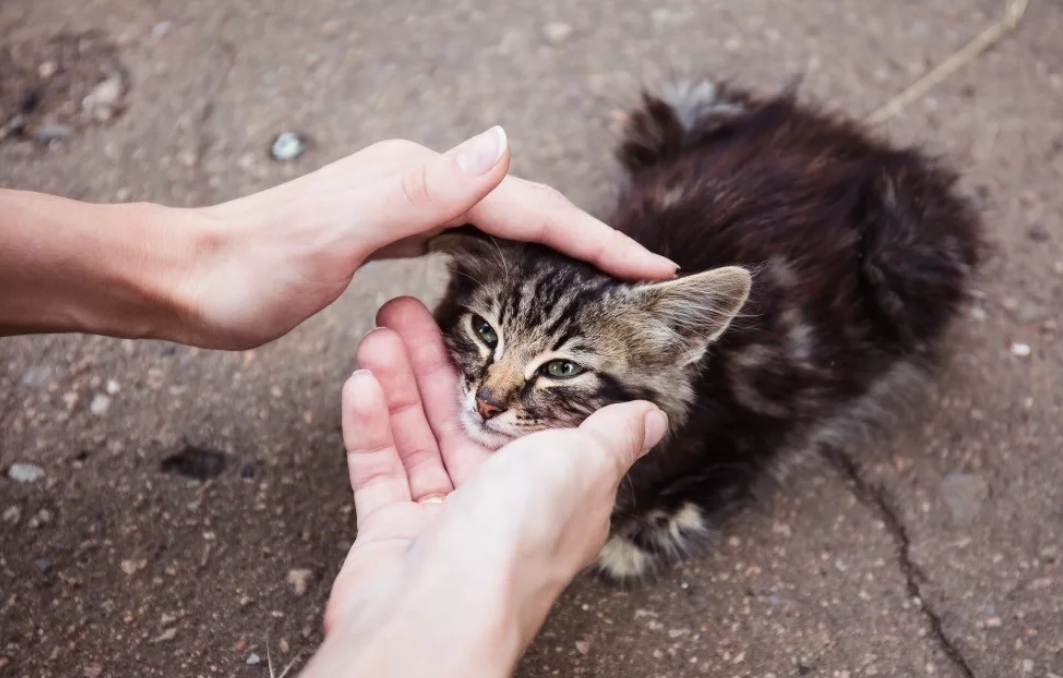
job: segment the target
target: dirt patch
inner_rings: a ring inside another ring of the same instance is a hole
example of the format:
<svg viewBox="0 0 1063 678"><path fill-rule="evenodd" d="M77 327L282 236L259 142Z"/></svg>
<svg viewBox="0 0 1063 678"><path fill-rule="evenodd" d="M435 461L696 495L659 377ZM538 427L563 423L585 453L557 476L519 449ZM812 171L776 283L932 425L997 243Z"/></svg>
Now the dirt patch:
<svg viewBox="0 0 1063 678"><path fill-rule="evenodd" d="M121 62L117 45L100 30L78 33L63 33L50 38L33 40L0 48L0 142L31 140L47 143L72 136L87 125L105 123L121 115L125 108L124 100L129 88L129 79Z"/></svg>

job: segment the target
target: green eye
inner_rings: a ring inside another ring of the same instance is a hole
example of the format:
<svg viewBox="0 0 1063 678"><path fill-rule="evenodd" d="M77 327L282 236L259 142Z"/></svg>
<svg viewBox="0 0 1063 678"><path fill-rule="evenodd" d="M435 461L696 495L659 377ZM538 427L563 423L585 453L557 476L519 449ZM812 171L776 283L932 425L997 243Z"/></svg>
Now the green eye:
<svg viewBox="0 0 1063 678"><path fill-rule="evenodd" d="M541 371L548 376L561 379L574 377L585 372L585 369L579 365L569 360L553 360L542 366Z"/></svg>
<svg viewBox="0 0 1063 678"><path fill-rule="evenodd" d="M478 315L474 314L471 319L471 326L474 333L490 348L494 348L498 342L498 335L488 322Z"/></svg>

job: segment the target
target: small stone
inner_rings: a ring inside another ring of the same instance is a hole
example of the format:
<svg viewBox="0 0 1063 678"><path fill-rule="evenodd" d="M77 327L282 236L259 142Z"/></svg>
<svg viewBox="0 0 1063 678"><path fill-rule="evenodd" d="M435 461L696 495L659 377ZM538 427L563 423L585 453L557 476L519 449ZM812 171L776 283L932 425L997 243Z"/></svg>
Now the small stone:
<svg viewBox="0 0 1063 678"><path fill-rule="evenodd" d="M38 76L42 79L47 80L54 76L58 71L58 63L54 60L48 60L41 63L38 67Z"/></svg>
<svg viewBox="0 0 1063 678"><path fill-rule="evenodd" d="M312 571L308 569L293 569L288 572L287 578L287 582L292 586L294 591L297 596L301 596L305 594L308 588L308 584L313 575Z"/></svg>
<svg viewBox="0 0 1063 678"><path fill-rule="evenodd" d="M1046 242L1051 238L1046 228L1040 224L1036 224L1029 229L1027 233L1029 239L1035 242Z"/></svg>
<svg viewBox="0 0 1063 678"><path fill-rule="evenodd" d="M985 620L984 624L986 628L1001 628L1003 624L1002 618L994 616L995 617L990 617Z"/></svg>
<svg viewBox="0 0 1063 678"><path fill-rule="evenodd" d="M305 153L307 146L306 138L297 132L283 132L276 138L271 147L271 157L275 160L282 162L289 162L297 159Z"/></svg>
<svg viewBox="0 0 1063 678"><path fill-rule="evenodd" d="M84 678L98 678L102 673L102 667L98 664L91 664L86 666L83 670L83 674Z"/></svg>
<svg viewBox="0 0 1063 678"><path fill-rule="evenodd" d="M586 640L580 640L575 642L576 651L583 655L588 654L591 646L590 642Z"/></svg>
<svg viewBox="0 0 1063 678"><path fill-rule="evenodd" d="M42 573L46 573L51 569L53 565L53 561L46 557L37 558L34 562L38 569Z"/></svg>
<svg viewBox="0 0 1063 678"><path fill-rule="evenodd" d="M37 367L26 371L20 379L20 384L24 386L33 387L42 387L46 385L52 370L48 367Z"/></svg>
<svg viewBox="0 0 1063 678"><path fill-rule="evenodd" d="M177 154L177 159L180 164L186 167L195 167L199 161L199 156L194 150L188 149L184 149Z"/></svg>
<svg viewBox="0 0 1063 678"><path fill-rule="evenodd" d="M283 653L288 653L290 649L289 642L285 639L282 638L278 643L280 651Z"/></svg>
<svg viewBox="0 0 1063 678"><path fill-rule="evenodd" d="M1029 659L1024 659L1021 664L1022 671L1025 673L1032 673L1035 667L1035 663Z"/></svg>
<svg viewBox="0 0 1063 678"><path fill-rule="evenodd" d="M247 657L245 661L246 664L252 666L260 664L261 660L260 656L254 653L250 653Z"/></svg>
<svg viewBox="0 0 1063 678"><path fill-rule="evenodd" d="M159 38L165 36L171 32L173 25L172 21L163 21L156 24L152 29L152 37Z"/></svg>
<svg viewBox="0 0 1063 678"><path fill-rule="evenodd" d="M321 27L321 33L324 38L329 39L334 39L340 35L342 27L342 24L339 20L331 19L324 22Z"/></svg>
<svg viewBox="0 0 1063 678"><path fill-rule="evenodd" d="M671 629L666 633L670 639L675 639L686 635L690 632L689 629L682 628L680 629Z"/></svg>
<svg viewBox="0 0 1063 678"><path fill-rule="evenodd" d="M33 464L24 462L15 462L8 468L8 477L16 482L23 483L27 483L34 482L44 477L45 474L42 468Z"/></svg>
<svg viewBox="0 0 1063 678"><path fill-rule="evenodd" d="M146 559L132 560L134 559L129 559L121 561L120 566L121 569L127 576L131 576L138 572L146 567L147 563Z"/></svg>
<svg viewBox="0 0 1063 678"><path fill-rule="evenodd" d="M543 25L543 35L551 44L559 44L570 38L574 31L574 27L570 24L562 22L551 22Z"/></svg>
<svg viewBox="0 0 1063 678"><path fill-rule="evenodd" d="M273 398L281 398L283 395L283 389L277 385L271 387L270 391Z"/></svg>
<svg viewBox="0 0 1063 678"><path fill-rule="evenodd" d="M158 643L172 640L175 638L177 630L173 627L171 627L162 632L160 635L151 640L152 643Z"/></svg>
<svg viewBox="0 0 1063 678"><path fill-rule="evenodd" d="M253 603L254 601L248 594L244 594L239 598L238 602L241 607L245 607Z"/></svg>
<svg viewBox="0 0 1063 678"><path fill-rule="evenodd" d="M113 395L117 394L121 390L119 385L114 379L109 379L106 384L106 390L108 394Z"/></svg>
<svg viewBox="0 0 1063 678"><path fill-rule="evenodd" d="M98 122L106 122L112 119L120 110L120 100L124 91L124 86L120 75L114 74L106 80L96 85L82 101L82 109L89 118Z"/></svg>
<svg viewBox="0 0 1063 678"><path fill-rule="evenodd" d="M948 474L943 480L940 487L941 496L956 522L965 523L976 517L989 493L988 483L981 477L976 475L956 472Z"/></svg>
<svg viewBox="0 0 1063 678"><path fill-rule="evenodd" d="M111 398L105 394L99 393L93 397L90 406L91 413L97 416L104 416L108 411L111 404Z"/></svg>
<svg viewBox="0 0 1063 678"><path fill-rule="evenodd" d="M740 38L732 36L724 41L723 46L725 51L731 53L739 52L742 48L743 44Z"/></svg>
<svg viewBox="0 0 1063 678"><path fill-rule="evenodd" d="M18 523L21 517L21 508L17 505L13 505L5 509L2 515L4 522L14 525Z"/></svg>
<svg viewBox="0 0 1063 678"><path fill-rule="evenodd" d="M1012 342L1009 349L1012 355L1023 358L1030 356L1032 351L1031 347L1028 344L1019 342Z"/></svg>
<svg viewBox="0 0 1063 678"><path fill-rule="evenodd" d="M987 318L987 314L984 308L980 306L971 306L969 313L971 318L978 322L984 322Z"/></svg>
<svg viewBox="0 0 1063 678"><path fill-rule="evenodd" d="M43 125L33 129L32 136L37 140L43 142L49 142L67 139L73 136L73 130L69 126L63 125Z"/></svg>
<svg viewBox="0 0 1063 678"><path fill-rule="evenodd" d="M161 625L166 626L176 621L176 616L164 612L161 616L160 621Z"/></svg>

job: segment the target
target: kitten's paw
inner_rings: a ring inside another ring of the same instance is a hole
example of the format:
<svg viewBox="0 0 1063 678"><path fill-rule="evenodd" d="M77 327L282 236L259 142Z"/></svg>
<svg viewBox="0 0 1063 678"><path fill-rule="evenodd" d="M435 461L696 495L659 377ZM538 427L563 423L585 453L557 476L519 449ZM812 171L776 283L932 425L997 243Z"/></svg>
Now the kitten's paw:
<svg viewBox="0 0 1063 678"><path fill-rule="evenodd" d="M599 553L595 562L596 568L608 578L617 582L626 582L649 579L664 566L680 560L702 543L706 541L710 531L702 510L696 505L689 502L670 512L655 509L631 521L610 537Z"/></svg>

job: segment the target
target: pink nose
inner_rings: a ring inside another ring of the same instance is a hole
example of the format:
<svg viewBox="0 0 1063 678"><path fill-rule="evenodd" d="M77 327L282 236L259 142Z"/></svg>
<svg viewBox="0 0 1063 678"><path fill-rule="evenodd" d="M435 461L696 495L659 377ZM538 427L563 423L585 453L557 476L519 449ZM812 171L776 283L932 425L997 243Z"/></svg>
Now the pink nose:
<svg viewBox="0 0 1063 678"><path fill-rule="evenodd" d="M506 408L493 395L488 389L484 388L478 391L476 397L477 410L483 419L486 420L504 412Z"/></svg>

